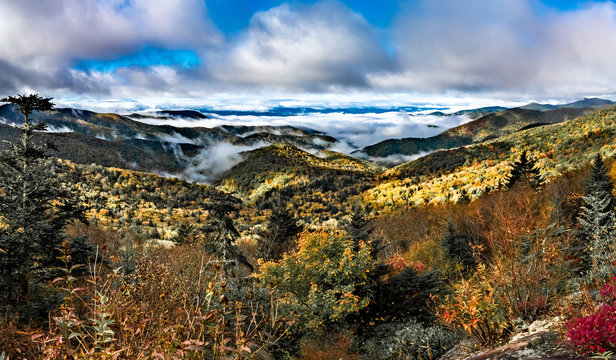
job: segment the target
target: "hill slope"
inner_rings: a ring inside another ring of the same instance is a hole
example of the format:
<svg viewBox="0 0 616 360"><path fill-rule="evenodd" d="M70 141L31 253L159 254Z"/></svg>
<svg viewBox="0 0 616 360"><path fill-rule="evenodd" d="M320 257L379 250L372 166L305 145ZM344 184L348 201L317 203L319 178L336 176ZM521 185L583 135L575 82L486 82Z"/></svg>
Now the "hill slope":
<svg viewBox="0 0 616 360"><path fill-rule="evenodd" d="M514 108L487 115L475 120L445 131L438 135L427 138L415 138L391 139L363 148L362 153L372 157L385 157L396 154L413 155L443 149L447 149L477 143L509 134L532 127L562 122L579 116L590 110L586 108L563 108L546 111L532 110Z"/></svg>
<svg viewBox="0 0 616 360"><path fill-rule="evenodd" d="M553 178L564 172L584 166L597 152L609 157L616 155L616 106L607 109L597 110L580 117L562 123L527 129L474 145L438 151L411 162L406 163L385 172L380 177L380 185L364 193L363 198L377 208L393 208L413 204L454 200L458 198L463 189L474 197L497 188L500 182L509 172L509 163L517 159L522 151L528 150L538 160L543 176L549 179Z"/></svg>
<svg viewBox="0 0 616 360"><path fill-rule="evenodd" d="M371 163L353 158L339 153L328 151L321 153L322 157L316 156L287 144L275 144L248 152L244 155L244 160L222 175L215 184L218 189L231 193L254 205L259 209L271 208L276 202L285 203L289 202L302 217L312 218L316 215L322 219L337 215L350 196L356 195L371 187L374 179L383 169Z"/></svg>
<svg viewBox="0 0 616 360"><path fill-rule="evenodd" d="M290 126L221 126L212 128L198 127L177 127L166 125L153 125L143 122L152 116L139 114L127 116L109 113L96 113L90 111L66 108L61 108L50 112L33 114L32 119L36 121L46 121L50 131L41 135L44 139L53 141L59 147L59 157L83 164L95 163L100 165L145 171L181 174L190 166L197 155L201 156L211 147L221 143L227 143L240 147L254 147L262 144L284 142L312 150L321 150L326 149L337 143L337 139L312 130L295 128ZM22 117L10 105L1 105L0 110L0 139L14 139L17 133L11 125L22 123ZM203 119L196 111L162 111L162 115L185 116ZM155 116L156 119L169 119L169 116Z"/></svg>

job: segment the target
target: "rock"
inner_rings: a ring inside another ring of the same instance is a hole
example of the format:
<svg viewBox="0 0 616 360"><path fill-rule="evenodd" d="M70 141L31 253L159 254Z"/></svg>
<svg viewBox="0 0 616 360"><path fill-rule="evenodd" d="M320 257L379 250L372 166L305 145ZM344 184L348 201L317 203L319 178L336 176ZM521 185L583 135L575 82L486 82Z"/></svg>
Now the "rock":
<svg viewBox="0 0 616 360"><path fill-rule="evenodd" d="M451 349L444 355L439 360L459 360L464 359L468 357L474 353L473 349L475 349L477 345L475 341L471 339L469 339L461 342L457 345Z"/></svg>
<svg viewBox="0 0 616 360"><path fill-rule="evenodd" d="M524 328L524 332L515 335L508 343L498 347L478 352L473 350L477 348L476 343L470 340L463 341L452 349L441 358L443 360L529 360L537 359L554 360L574 360L583 359L569 349L562 340L561 336L556 330L560 321L559 317L546 320L536 321Z"/></svg>
<svg viewBox="0 0 616 360"><path fill-rule="evenodd" d="M540 331L529 335L523 336L502 346L479 353L466 358L464 360L524 360L528 359L563 360L582 359L574 353L573 353L562 344L560 340L560 334L553 331Z"/></svg>

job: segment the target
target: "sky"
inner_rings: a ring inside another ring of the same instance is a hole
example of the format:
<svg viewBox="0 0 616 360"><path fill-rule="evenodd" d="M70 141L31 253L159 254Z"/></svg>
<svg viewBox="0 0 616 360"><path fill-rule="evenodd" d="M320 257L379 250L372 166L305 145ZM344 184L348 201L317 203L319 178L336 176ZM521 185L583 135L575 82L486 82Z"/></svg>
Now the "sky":
<svg viewBox="0 0 616 360"><path fill-rule="evenodd" d="M287 104L298 106L399 106L414 104L443 104L455 107L514 104L532 101L561 102L594 96L616 99L616 5L611 1L534 0L108 0L0 0L0 96L34 92L53 97L60 103L83 108L133 111L157 107L265 108Z"/></svg>

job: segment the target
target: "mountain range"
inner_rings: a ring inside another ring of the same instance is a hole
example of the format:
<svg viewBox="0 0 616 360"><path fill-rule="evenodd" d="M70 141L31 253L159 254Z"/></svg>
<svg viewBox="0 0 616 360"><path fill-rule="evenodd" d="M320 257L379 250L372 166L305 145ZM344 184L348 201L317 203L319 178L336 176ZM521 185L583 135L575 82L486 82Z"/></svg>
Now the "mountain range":
<svg viewBox="0 0 616 360"><path fill-rule="evenodd" d="M277 187L257 185L264 181L275 184L290 182L289 169L307 169L311 172L342 172L370 178L382 172L380 165L370 162L395 155L418 156L441 150L454 149L470 145L491 142L498 147L499 142L494 140L531 129L564 122L612 105L612 101L594 98L586 99L562 105L539 104L533 103L516 108L487 107L456 112L455 115L478 116L476 119L427 138L390 139L364 148L352 154L356 158L327 150L339 143L338 139L314 130L289 126L246 126L182 127L146 124L144 119L171 120L175 118L207 120L208 116L196 110L164 110L153 113L123 115L66 108L60 108L48 113L33 115L34 119L47 121L49 128L42 138L57 144L59 157L83 164L95 163L103 166L174 175L194 181L214 183L223 188L236 192L240 197L255 200L265 191ZM1 105L0 110L0 139L12 139L18 134L11 124L21 123L21 117L10 105ZM449 155L440 159L439 171L460 163L455 156ZM433 163L434 155L408 164ZM424 174L416 170L419 165L403 165L414 169L402 173ZM310 187L311 180L301 186Z"/></svg>
<svg viewBox="0 0 616 360"><path fill-rule="evenodd" d="M244 150L268 143L286 143L313 151L326 150L338 141L334 138L313 130L296 128L289 126L236 126L226 125L209 128L203 127L176 127L168 125L150 125L138 120L151 118L158 119L167 119L174 117L197 119L207 119L205 115L195 111L161 111L155 115L132 114L128 116L110 113L97 113L85 110L66 108L60 108L50 112L33 114L32 119L36 121L44 121L48 123L48 131L42 134L43 138L53 142L58 148L58 156L83 164L95 163L102 165L145 171L179 174L200 154L216 144L227 143ZM0 110L0 138L6 140L16 136L16 130L10 125L22 123L22 117L10 105L1 105Z"/></svg>
<svg viewBox="0 0 616 360"><path fill-rule="evenodd" d="M614 104L612 101L594 98L586 99L562 105L539 104L533 103L520 107L502 110L498 107L484 108L458 112L454 114L472 114L493 111L472 121L447 130L438 135L426 138L414 138L390 139L368 146L357 152L359 156L379 157L384 158L395 154L414 155L478 143L534 127L558 123L580 116L595 109L609 106Z"/></svg>

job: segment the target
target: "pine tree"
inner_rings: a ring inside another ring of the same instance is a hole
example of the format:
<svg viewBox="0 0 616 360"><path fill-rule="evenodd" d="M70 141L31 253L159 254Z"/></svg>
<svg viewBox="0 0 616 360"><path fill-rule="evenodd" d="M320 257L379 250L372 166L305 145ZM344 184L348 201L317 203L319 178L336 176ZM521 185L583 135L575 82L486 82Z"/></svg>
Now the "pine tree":
<svg viewBox="0 0 616 360"><path fill-rule="evenodd" d="M367 242L370 236L374 229L368 218L367 214L370 210L370 208L363 209L358 203L352 205L350 216L350 220L344 223L344 229L354 242L354 247L358 249L360 241Z"/></svg>
<svg viewBox="0 0 616 360"><path fill-rule="evenodd" d="M369 205L364 208L358 203L356 203L351 206L350 220L343 223L343 227L353 242L355 250L359 248L359 243L362 242L366 243L370 246L372 258L376 258L383 249L384 251L383 238L379 237L370 240L372 234L374 231L374 227L370 221L369 216L371 209Z"/></svg>
<svg viewBox="0 0 616 360"><path fill-rule="evenodd" d="M217 258L217 262L222 266L225 276L229 276L233 270L235 270L242 265L252 270L253 268L239 248L234 244L240 235L233 221L233 216L238 213L241 203L239 200L229 195L226 195L214 198L204 208L209 211L210 218L204 229L207 238L208 238L204 246L205 251L213 255Z"/></svg>
<svg viewBox="0 0 616 360"><path fill-rule="evenodd" d="M522 184L526 183L534 189L537 190L544 184L544 181L536 164L536 160L528 157L526 150L521 155L519 160L511 164L512 169L509 175L505 180L503 185L506 190L510 190L517 184Z"/></svg>
<svg viewBox="0 0 616 360"><path fill-rule="evenodd" d="M34 141L36 132L46 130L46 124L42 122L34 123L30 121L30 115L35 111L48 111L54 108L50 98L44 98L35 94L4 98L0 100L14 105L24 118L23 124L15 126L21 135L20 139L14 142L4 141L8 148L0 156L0 220L4 225L0 231L0 300L3 305L34 315L32 306L40 306L51 294L45 285L48 280L56 275L53 269L60 264L56 257L60 255L58 251L66 239L63 229L70 223L77 219L84 220L83 209L76 205L72 192L61 183L57 163L45 153L55 147L51 144L41 144Z"/></svg>
<svg viewBox="0 0 616 360"><path fill-rule="evenodd" d="M271 214L268 218L266 228L261 232L257 250L259 258L266 260L279 260L284 253L292 249L294 243L294 239L302 230L302 226L297 224L297 222L290 212L282 204L273 209Z"/></svg>
<svg viewBox="0 0 616 360"><path fill-rule="evenodd" d="M369 216L371 209L369 205L364 208L358 203L354 203L351 208L350 219L343 223L343 227L353 244L352 249L355 252L359 252L361 248L361 243L367 244L370 252L370 257L374 263L374 267L366 277L366 285L357 289L357 295L364 297L374 296L372 294L381 294L385 284L384 277L390 270L390 266L379 259L379 256L385 248L382 237L373 237L374 227L370 220ZM374 319L377 315L371 308L359 313L356 319L360 327L364 327Z"/></svg>
<svg viewBox="0 0 616 360"><path fill-rule="evenodd" d="M471 240L458 232L452 219L449 219L444 232L441 238L441 245L445 250L448 257L453 260L461 264L465 270L474 269L476 265L476 260L471 247Z"/></svg>
<svg viewBox="0 0 616 360"><path fill-rule="evenodd" d="M609 203L605 205L605 209L613 209L616 204L616 201L613 195L613 190L614 186L610 177L608 174L608 170L600 154L597 154L593 160L589 177L585 185L585 194L595 193L597 194L601 193L603 197L609 199Z"/></svg>
<svg viewBox="0 0 616 360"><path fill-rule="evenodd" d="M471 201L471 199L466 189L462 189L456 203L460 205L465 205L470 203Z"/></svg>
<svg viewBox="0 0 616 360"><path fill-rule="evenodd" d="M579 256L582 261L581 272L589 275L591 279L605 279L614 274L614 267L612 263L616 254L614 243L616 219L616 214L614 210L615 199L612 193L613 189L613 184L608 174L607 169L599 154L593 161L590 175L585 185L585 193L582 199L583 203L580 209L578 220L579 227L577 232Z"/></svg>
<svg viewBox="0 0 616 360"><path fill-rule="evenodd" d="M194 242L195 239L198 232L198 229L194 225L187 223L182 223L177 229L175 234L171 240L177 244L185 244Z"/></svg>

